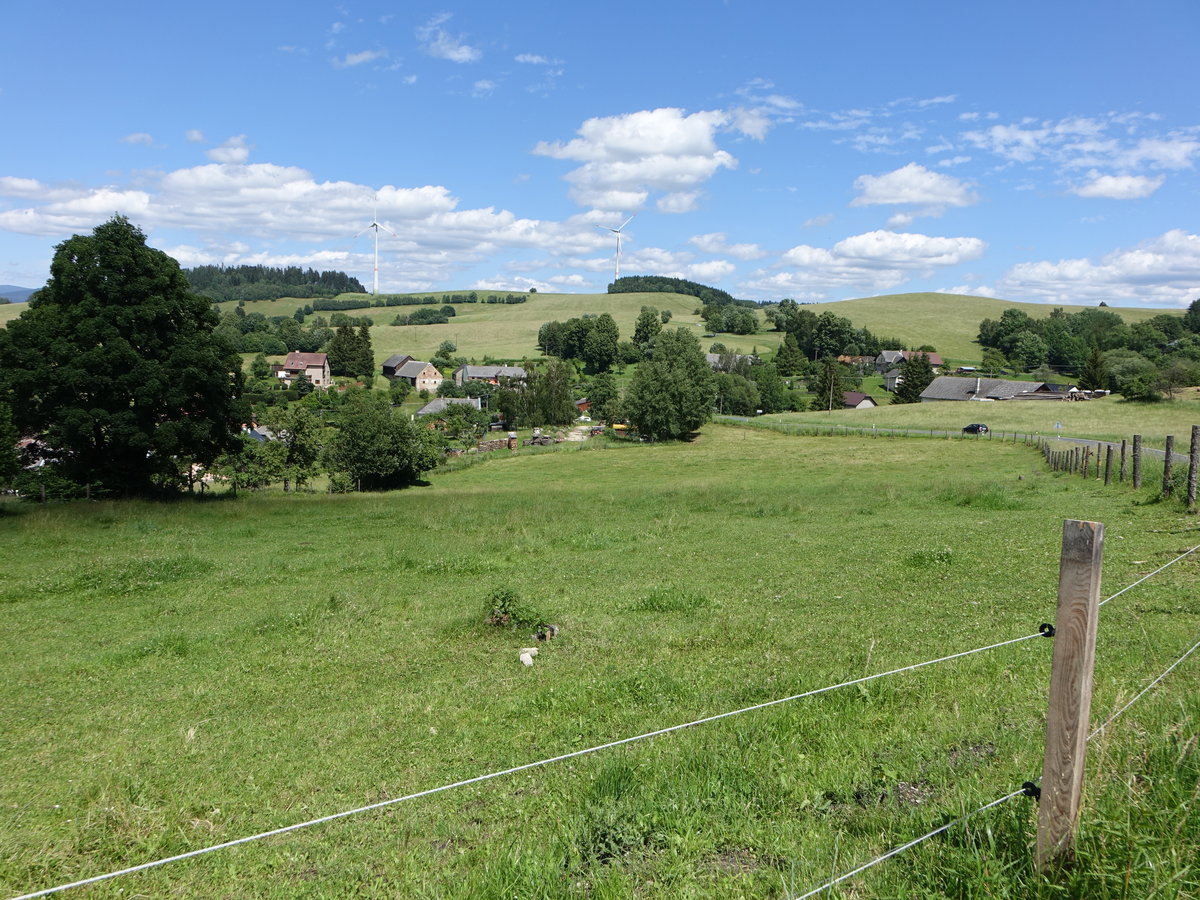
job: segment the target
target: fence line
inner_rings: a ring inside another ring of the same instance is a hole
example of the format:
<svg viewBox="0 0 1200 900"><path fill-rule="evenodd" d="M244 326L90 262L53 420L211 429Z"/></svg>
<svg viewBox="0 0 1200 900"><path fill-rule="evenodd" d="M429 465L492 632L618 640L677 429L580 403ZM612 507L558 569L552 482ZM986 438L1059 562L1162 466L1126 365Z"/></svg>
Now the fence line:
<svg viewBox="0 0 1200 900"><path fill-rule="evenodd" d="M1151 572L1129 585L1100 602L1099 607L1118 597L1191 554L1200 549L1200 545L1196 545L1191 548L1157 569Z"/></svg>
<svg viewBox="0 0 1200 900"><path fill-rule="evenodd" d="M692 727L849 687L1044 636L1042 631L1024 636L859 678L797 694L671 726L584 749L486 774L294 824L73 882L18 896L10 900L31 900L72 888L79 887L248 843L366 812L551 764Z"/></svg>
<svg viewBox="0 0 1200 900"><path fill-rule="evenodd" d="M1049 635L1039 628L1039 631L1019 637L866 676L644 733L553 757L497 771L305 821L80 880L20 895L10 900L32 900L73 888L93 884L206 854L409 801L578 757L634 742L668 734L688 728L857 685ZM1197 545L1102 601L1102 605L1130 590L1199 549ZM1196 649L1198 642L1161 676L1095 732L1101 731ZM956 824L951 823L895 851L893 855ZM1010 798L1013 794L969 814L964 819ZM866 868L888 857L869 863Z"/></svg>
<svg viewBox="0 0 1200 900"><path fill-rule="evenodd" d="M894 848L876 858L845 873L791 900L805 900L833 887L842 882L923 842L951 829L980 813L999 805L1025 793L1025 789L1021 788L986 804L952 822L947 823L909 842Z"/></svg>
<svg viewBox="0 0 1200 900"><path fill-rule="evenodd" d="M968 820L978 814L1028 792L1026 788L1022 788L990 802L951 822L943 825L913 840L892 849L870 861L851 870L791 900L806 900L854 876ZM1200 647L1200 639L1185 652L1136 695L1108 718L1105 722L1092 731L1087 738L1089 742L1103 731L1121 715L1162 681L1167 675L1181 664L1195 651ZM1036 781L1028 784L1035 785Z"/></svg>

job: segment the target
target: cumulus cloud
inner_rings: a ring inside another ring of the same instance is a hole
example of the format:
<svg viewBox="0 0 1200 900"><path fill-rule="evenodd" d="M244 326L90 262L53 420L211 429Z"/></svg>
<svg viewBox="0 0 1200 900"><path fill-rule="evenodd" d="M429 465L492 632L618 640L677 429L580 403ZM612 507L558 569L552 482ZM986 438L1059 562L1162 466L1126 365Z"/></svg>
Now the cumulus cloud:
<svg viewBox="0 0 1200 900"><path fill-rule="evenodd" d="M684 206L688 195L723 168L736 168L736 158L716 145L717 132L731 124L727 112L705 111L688 115L678 108L663 108L615 116L589 119L578 129L578 137L567 142L538 142L533 152L540 155L583 163L567 175L572 197L582 205L607 210L635 209L643 205L652 190L675 196L666 205Z"/></svg>
<svg viewBox="0 0 1200 900"><path fill-rule="evenodd" d="M987 247L981 239L970 237L938 237L921 234L874 231L848 237L827 248L799 245L783 253L778 262L782 271L759 270L745 285L753 292L769 296L789 296L813 300L827 299L830 292L879 291L895 288L918 273L927 277L936 270L979 258Z"/></svg>
<svg viewBox="0 0 1200 900"><path fill-rule="evenodd" d="M553 60L539 54L523 53L513 57L517 63L536 65L561 65L561 60Z"/></svg>
<svg viewBox="0 0 1200 900"><path fill-rule="evenodd" d="M1165 182L1165 176L1101 175L1098 171L1092 170L1089 174L1089 181L1071 188L1072 193L1085 198L1140 199L1151 195Z"/></svg>
<svg viewBox="0 0 1200 900"><path fill-rule="evenodd" d="M248 159L251 147L246 144L245 134L232 137L219 146L206 151L206 156L211 160L218 163L242 164Z"/></svg>
<svg viewBox="0 0 1200 900"><path fill-rule="evenodd" d="M934 292L949 294L974 296L989 297L993 298L997 296L995 289L985 285L979 285L973 286L964 284L946 288L939 288Z"/></svg>
<svg viewBox="0 0 1200 900"><path fill-rule="evenodd" d="M1200 236L1180 229L1174 229L1130 248L1117 249L1094 261L1086 258L1021 263L1013 267L996 285L1001 295L1015 299L1060 303L1087 303L1101 301L1142 304L1153 307L1186 307L1194 297L1200 278Z"/></svg>
<svg viewBox="0 0 1200 900"><path fill-rule="evenodd" d="M747 261L763 258L766 254L759 245L752 243L745 243L729 244L725 233L718 232L693 236L688 242L702 252L714 255L724 255Z"/></svg>
<svg viewBox="0 0 1200 900"><path fill-rule="evenodd" d="M448 14L443 14L435 17L416 30L423 52L432 57L462 64L478 61L482 56L482 52L477 48L465 43L462 35L456 36L450 34L441 27L452 17Z"/></svg>
<svg viewBox="0 0 1200 900"><path fill-rule="evenodd" d="M122 143L145 146L154 146L154 141L153 136L144 132L139 132L126 135L120 139Z"/></svg>
<svg viewBox="0 0 1200 900"><path fill-rule="evenodd" d="M970 189L970 185L952 176L931 171L915 163L910 163L904 167L879 176L863 175L855 179L854 186L861 193L849 205L856 206L907 204L943 209L947 207L965 207L978 203L978 198Z"/></svg>
<svg viewBox="0 0 1200 900"><path fill-rule="evenodd" d="M659 211L668 214L680 214L694 211L698 206L700 191L686 191L667 194L657 200L656 206Z"/></svg>
<svg viewBox="0 0 1200 900"><path fill-rule="evenodd" d="M184 134L186 141L193 143L202 143L206 140L202 131L198 129L190 129Z"/></svg>
<svg viewBox="0 0 1200 900"><path fill-rule="evenodd" d="M359 52L347 53L345 56L333 58L331 61L335 68L349 68L361 65L387 56L387 50L364 50Z"/></svg>

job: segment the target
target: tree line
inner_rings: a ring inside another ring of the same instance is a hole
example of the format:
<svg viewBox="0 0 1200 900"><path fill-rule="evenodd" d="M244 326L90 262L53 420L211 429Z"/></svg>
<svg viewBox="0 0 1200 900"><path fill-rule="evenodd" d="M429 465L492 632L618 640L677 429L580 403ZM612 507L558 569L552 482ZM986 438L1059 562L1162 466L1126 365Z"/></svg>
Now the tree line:
<svg viewBox="0 0 1200 900"><path fill-rule="evenodd" d="M640 275L622 277L609 284L607 289L607 293L628 293L657 292L674 293L695 297L700 300L702 306L710 306L723 307L729 305L737 305L754 308L759 305L753 301L736 299L723 290L684 279L661 276Z"/></svg>
<svg viewBox="0 0 1200 900"><path fill-rule="evenodd" d="M1018 308L1005 309L998 319L983 319L976 338L983 348L983 370L998 373L1007 369L1044 374L1046 380L1064 376L1074 378L1082 389L1109 389L1130 399L1149 400L1172 394L1179 386L1200 384L1200 300L1195 300L1183 316L1161 314L1129 326L1120 315L1102 306L1071 313L1055 307L1047 318L1034 318Z"/></svg>
<svg viewBox="0 0 1200 900"><path fill-rule="evenodd" d="M280 268L258 265L222 266L206 265L182 270L192 291L213 301L242 300L268 300L290 297L310 298L335 296L342 293L364 291L361 282L341 271L320 271L293 266Z"/></svg>

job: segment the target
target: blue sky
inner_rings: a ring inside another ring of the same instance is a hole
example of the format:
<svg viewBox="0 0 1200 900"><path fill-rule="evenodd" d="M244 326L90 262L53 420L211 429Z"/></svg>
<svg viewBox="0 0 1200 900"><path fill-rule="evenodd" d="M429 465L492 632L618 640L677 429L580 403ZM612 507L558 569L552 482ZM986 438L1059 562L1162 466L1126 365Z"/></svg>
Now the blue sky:
<svg viewBox="0 0 1200 900"><path fill-rule="evenodd" d="M603 292L615 267L612 228L637 213L624 232L622 273L683 276L755 300L828 300L935 289L1036 302L1181 307L1200 296L1200 107L1194 45L1200 27L1196 0L964 3L937 2L769 3L750 0L586 4L210 2L185 8L144 2L97 5L69 1L8 10L0 66L0 282L35 288L45 282L54 244L121 211L182 263L300 265L349 271L370 287L373 263L369 225L376 202L381 224L380 287L385 291L497 288Z"/></svg>

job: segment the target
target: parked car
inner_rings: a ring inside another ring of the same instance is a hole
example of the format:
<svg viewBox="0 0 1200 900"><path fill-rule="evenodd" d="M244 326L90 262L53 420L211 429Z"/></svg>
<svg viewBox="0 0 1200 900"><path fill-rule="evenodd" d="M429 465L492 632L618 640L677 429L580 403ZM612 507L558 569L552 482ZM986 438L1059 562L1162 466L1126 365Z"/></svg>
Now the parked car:
<svg viewBox="0 0 1200 900"><path fill-rule="evenodd" d="M987 434L989 430L988 426L986 424L978 423L972 423L962 429L962 434Z"/></svg>

